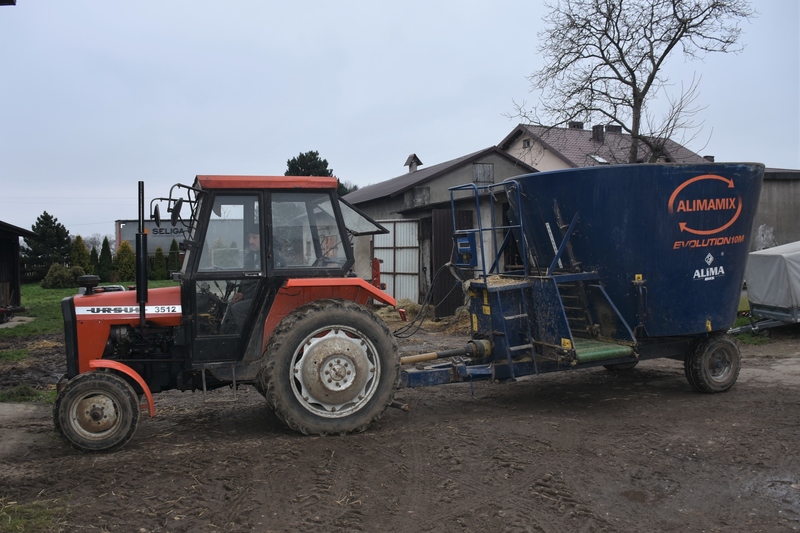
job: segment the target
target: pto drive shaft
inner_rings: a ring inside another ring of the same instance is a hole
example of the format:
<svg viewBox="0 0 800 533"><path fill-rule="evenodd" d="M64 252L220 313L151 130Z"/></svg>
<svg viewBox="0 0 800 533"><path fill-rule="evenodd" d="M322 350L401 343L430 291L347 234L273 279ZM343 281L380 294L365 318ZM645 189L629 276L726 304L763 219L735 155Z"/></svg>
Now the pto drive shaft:
<svg viewBox="0 0 800 533"><path fill-rule="evenodd" d="M404 365L452 357L462 356L477 357L483 357L491 353L491 343L487 340L473 340L467 343L465 347L461 348L446 350L438 352L432 352L402 357L400 359L400 364Z"/></svg>

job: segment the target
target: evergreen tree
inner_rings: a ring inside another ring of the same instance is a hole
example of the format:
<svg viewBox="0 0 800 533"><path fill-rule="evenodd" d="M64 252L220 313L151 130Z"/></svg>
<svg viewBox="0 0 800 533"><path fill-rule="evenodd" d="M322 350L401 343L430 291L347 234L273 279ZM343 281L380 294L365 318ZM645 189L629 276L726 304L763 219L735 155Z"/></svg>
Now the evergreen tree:
<svg viewBox="0 0 800 533"><path fill-rule="evenodd" d="M347 181L342 182L337 179L337 193L339 196L343 196L351 192L358 190L358 185L351 182Z"/></svg>
<svg viewBox="0 0 800 533"><path fill-rule="evenodd" d="M298 156L287 161L287 170L284 176L333 176L333 170L329 169L327 160L319 158L319 152L311 150L305 153L300 153Z"/></svg>
<svg viewBox="0 0 800 533"><path fill-rule="evenodd" d="M92 246L90 256L90 266L91 268L90 273L94 274L98 274L99 268L99 258L96 247Z"/></svg>
<svg viewBox="0 0 800 533"><path fill-rule="evenodd" d="M284 176L308 176L333 177L333 170L328 168L328 160L319 158L319 152L311 150L305 153L301 153L297 156L287 161L287 169ZM337 195L342 196L358 189L358 186L350 182L342 182L337 179Z"/></svg>
<svg viewBox="0 0 800 533"><path fill-rule="evenodd" d="M167 269L167 262L162 249L160 246L156 248L153 261L153 268L151 272L151 279L158 280L169 279L169 273Z"/></svg>
<svg viewBox="0 0 800 533"><path fill-rule="evenodd" d="M98 261L97 275L100 277L101 281L111 281L114 271L114 267L113 260L108 239L106 236L103 240L100 255Z"/></svg>
<svg viewBox="0 0 800 533"><path fill-rule="evenodd" d="M135 280L136 262L136 258L135 253L131 246L127 241L123 241L120 245L114 258L113 259L113 267L116 272L118 281L131 281Z"/></svg>
<svg viewBox="0 0 800 533"><path fill-rule="evenodd" d="M45 211L38 217L31 230L36 234L35 238L24 238L27 249L23 249L23 258L28 270L35 271L37 280L44 278L52 264L57 263L65 264L70 260L71 242L68 231L56 218Z"/></svg>
<svg viewBox="0 0 800 533"><path fill-rule="evenodd" d="M168 271L171 272L179 271L181 268L179 248L177 241L173 239L170 246L169 250L168 267Z"/></svg>
<svg viewBox="0 0 800 533"><path fill-rule="evenodd" d="M70 263L72 267L80 267L87 273L93 273L90 255L81 236L77 235L72 242L70 254Z"/></svg>

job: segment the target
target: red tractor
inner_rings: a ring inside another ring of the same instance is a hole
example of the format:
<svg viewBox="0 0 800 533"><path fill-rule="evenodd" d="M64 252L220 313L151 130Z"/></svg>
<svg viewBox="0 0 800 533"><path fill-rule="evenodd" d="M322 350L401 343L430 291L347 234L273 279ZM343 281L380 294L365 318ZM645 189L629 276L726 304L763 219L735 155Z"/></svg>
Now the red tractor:
<svg viewBox="0 0 800 533"><path fill-rule="evenodd" d="M365 307L370 300L394 306L395 300L351 271L355 259L349 237L387 232L380 225L336 196L336 178L302 177L198 176L192 186L174 185L168 198L155 199L151 215L160 226L159 204L166 204L172 226L183 225L185 254L182 270L174 275L180 286L148 290L143 185L139 183L139 232L137 236L137 291L108 292L99 287L96 275L81 278L83 293L62 300L68 373L59 382L53 418L58 431L79 451L106 451L120 448L133 437L142 406L155 416L152 393L173 389L205 390L251 383L264 395L280 419L303 434L341 434L364 429L391 404L400 377L397 345L385 324Z"/></svg>

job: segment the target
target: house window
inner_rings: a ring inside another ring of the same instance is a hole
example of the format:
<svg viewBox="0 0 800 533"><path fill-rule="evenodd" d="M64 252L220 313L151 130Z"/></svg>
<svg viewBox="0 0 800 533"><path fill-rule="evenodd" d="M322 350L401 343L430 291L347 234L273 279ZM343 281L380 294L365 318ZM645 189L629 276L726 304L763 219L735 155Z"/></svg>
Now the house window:
<svg viewBox="0 0 800 533"><path fill-rule="evenodd" d="M494 184L493 164L483 164L479 163L477 164L473 164L473 182L480 185L490 184Z"/></svg>
<svg viewBox="0 0 800 533"><path fill-rule="evenodd" d="M524 139L522 144L523 148L531 148L532 144L532 140L528 138Z"/></svg>

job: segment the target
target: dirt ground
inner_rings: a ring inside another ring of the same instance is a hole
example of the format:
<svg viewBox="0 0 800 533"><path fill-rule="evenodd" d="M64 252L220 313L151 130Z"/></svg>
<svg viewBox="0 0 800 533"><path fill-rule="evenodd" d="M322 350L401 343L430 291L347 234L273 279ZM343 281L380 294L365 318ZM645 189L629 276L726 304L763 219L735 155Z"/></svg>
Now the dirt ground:
<svg viewBox="0 0 800 533"><path fill-rule="evenodd" d="M254 388L225 389L210 394L170 392L156 395L157 417L143 418L132 441L117 453L89 455L73 451L53 430L49 407L38 404L0 404L0 502L22 504L41 502L60 509L62 531L162 532L237 531L492 532L795 531L800 527L800 338L781 334L776 328L769 345L742 346L743 366L738 383L727 393L707 396L693 391L684 378L682 363L670 360L645 361L628 373L611 373L601 368L536 376L505 384L481 382L398 391L397 399L411 406L409 412L391 408L365 433L339 437L304 437L283 427ZM23 382L41 386L52 385L63 370L63 339L53 336L34 340L30 361L0 367L0 386ZM404 354L461 346L467 337L428 330L400 343Z"/></svg>

